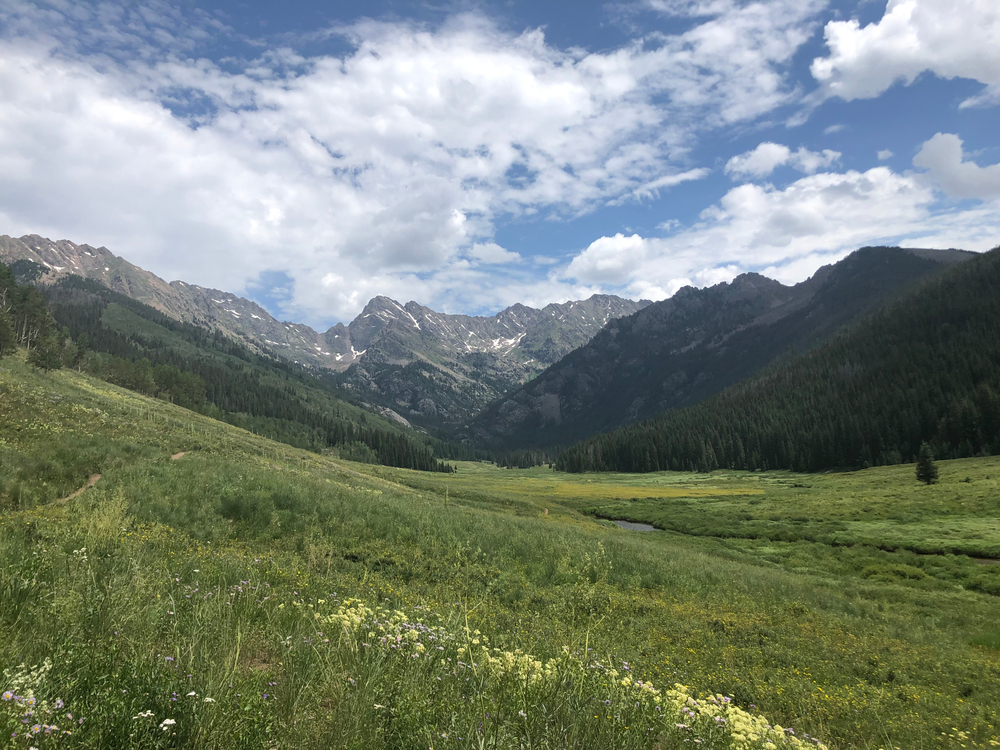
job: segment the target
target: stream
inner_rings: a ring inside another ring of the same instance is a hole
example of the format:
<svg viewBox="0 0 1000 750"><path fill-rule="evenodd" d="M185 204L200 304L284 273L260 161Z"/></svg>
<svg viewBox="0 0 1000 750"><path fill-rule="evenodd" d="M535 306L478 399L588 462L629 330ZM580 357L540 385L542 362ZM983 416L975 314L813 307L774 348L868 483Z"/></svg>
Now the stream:
<svg viewBox="0 0 1000 750"><path fill-rule="evenodd" d="M655 527L649 524L632 522L621 520L614 520L613 522L620 527L627 530L638 531L658 531Z"/></svg>

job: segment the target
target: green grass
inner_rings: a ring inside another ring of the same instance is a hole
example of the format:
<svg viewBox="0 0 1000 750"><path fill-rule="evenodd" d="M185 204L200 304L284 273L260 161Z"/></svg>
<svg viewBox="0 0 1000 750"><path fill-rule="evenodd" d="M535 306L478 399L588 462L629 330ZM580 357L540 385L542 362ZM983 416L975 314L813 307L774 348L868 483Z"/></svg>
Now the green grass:
<svg viewBox="0 0 1000 750"><path fill-rule="evenodd" d="M904 467L844 475L718 475L566 476L541 468L515 472L467 462L456 475L433 475L343 462L296 450L72 372L39 373L10 357L0 362L0 634L0 665L13 685L18 665L52 665L33 677L37 699L86 719L61 745L75 747L684 748L697 732L709 747L738 747L709 713L679 722L660 718L650 694L620 683L627 674L665 689L679 681L698 694L730 694L735 704L839 748L990 747L1000 722L998 598L968 584L973 574L995 581L1000 569L957 555L881 550L865 541L898 526L921 544L981 520L982 543L991 543L987 521L1000 467L990 459L942 464L942 484L923 489ZM692 528L642 534L622 531L593 516L630 507L638 515L682 507ZM786 531L843 524L853 543L828 544L819 537L735 534L758 518ZM414 629L434 659L381 642ZM373 612L351 628L336 614L352 596ZM97 471L103 479L73 501L56 504ZM489 642L494 665L473 639Z"/></svg>

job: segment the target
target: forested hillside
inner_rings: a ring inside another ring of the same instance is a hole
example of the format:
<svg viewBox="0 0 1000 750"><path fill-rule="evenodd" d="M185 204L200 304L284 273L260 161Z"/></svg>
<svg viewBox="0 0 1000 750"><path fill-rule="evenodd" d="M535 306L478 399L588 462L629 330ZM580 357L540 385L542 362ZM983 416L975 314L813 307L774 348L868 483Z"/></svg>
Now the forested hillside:
<svg viewBox="0 0 1000 750"><path fill-rule="evenodd" d="M489 406L473 423L471 432L479 442L511 449L570 445L587 437L646 419L666 410L693 405L750 376L778 358L801 353L829 338L840 328L912 288L920 279L971 257L967 252L874 247L859 249L838 263L819 269L812 278L791 287L752 272L706 289L683 288L674 296L607 325L586 345L578 348L538 377Z"/></svg>
<svg viewBox="0 0 1000 750"><path fill-rule="evenodd" d="M910 295L849 329L818 349L794 361L776 365L698 405L665 413L654 419L592 438L560 453L555 466L564 471L606 471L711 470L716 468L820 470L838 467L861 467L914 461L922 441L929 441L937 458L956 458L1000 451L1000 247L935 276Z"/></svg>
<svg viewBox="0 0 1000 750"><path fill-rule="evenodd" d="M87 370L110 382L147 395L156 396L294 446L318 451L335 446L341 455L357 460L423 470L451 470L435 458L430 440L343 400L333 385L276 356L251 351L223 334L179 321L96 282L68 275L53 285L34 287L16 281L32 282L45 269L21 260L12 271L0 264L0 297L9 300L0 328L0 353L8 353L15 345L29 349L29 361L48 369L69 366Z"/></svg>

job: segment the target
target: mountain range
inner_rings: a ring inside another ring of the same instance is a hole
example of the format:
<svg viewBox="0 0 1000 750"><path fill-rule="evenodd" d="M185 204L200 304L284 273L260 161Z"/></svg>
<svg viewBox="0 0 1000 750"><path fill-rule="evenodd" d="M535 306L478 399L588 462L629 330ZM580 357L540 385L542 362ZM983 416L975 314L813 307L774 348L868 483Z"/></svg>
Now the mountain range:
<svg viewBox="0 0 1000 750"><path fill-rule="evenodd" d="M485 409L470 426L471 437L479 443L510 447L567 445L588 436L647 418L667 410L692 405L749 376L779 357L793 357L828 339L840 329L909 290L922 279L975 255L959 250L880 248L862 248L837 263L821 268L807 281L789 287L755 273L746 273L729 282L702 289L684 288L669 298L606 325L590 342L574 351L543 373Z"/></svg>
<svg viewBox="0 0 1000 750"><path fill-rule="evenodd" d="M32 235L15 238L0 235L0 262L31 261L49 269L40 281L52 284L72 274L89 279L184 322L219 331L258 352L272 352L295 363L342 373L339 383L380 412L408 425L412 421L427 429L465 422L496 398L541 371L587 341L610 320L632 313L650 303L597 294L587 300L548 305L540 310L517 304L489 317L442 314L411 301L404 305L385 296L374 297L349 325L338 324L321 333L304 324L278 321L258 304L233 294L180 281L168 282L102 248Z"/></svg>
<svg viewBox="0 0 1000 750"><path fill-rule="evenodd" d="M283 358L306 367L343 396L402 425L494 452L566 446L600 433L699 403L774 364L796 359L950 268L976 255L958 250L863 248L790 287L753 272L705 289L684 288L669 299L653 303L603 295L536 309L518 304L489 317L443 314L413 302L402 304L385 296L374 297L349 325L337 324L322 334L305 325L278 321L255 303L232 294L179 281L167 282L103 249L30 235L20 238L0 237L0 261L30 261L46 268L41 283L54 287L77 275L160 311L169 317L231 339L262 356ZM123 333L136 325L114 318Z"/></svg>

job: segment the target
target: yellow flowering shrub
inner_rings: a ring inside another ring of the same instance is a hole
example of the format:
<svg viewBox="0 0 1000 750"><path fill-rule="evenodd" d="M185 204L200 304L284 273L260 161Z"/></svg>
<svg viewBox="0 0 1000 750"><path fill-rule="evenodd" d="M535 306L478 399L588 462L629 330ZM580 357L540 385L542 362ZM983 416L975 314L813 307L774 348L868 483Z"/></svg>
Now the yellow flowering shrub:
<svg viewBox="0 0 1000 750"><path fill-rule="evenodd" d="M492 723L533 721L532 706L564 704L568 714L603 723L601 731L624 735L640 726L649 747L669 740L728 750L826 749L820 741L771 723L764 717L738 707L727 695L700 696L682 683L663 689L633 675L628 664L596 661L565 646L559 656L543 659L518 649L511 650L489 645L489 638L475 629L429 625L400 611L369 606L359 599L344 599L333 612L321 612L326 600L317 601L319 607L300 601L292 601L317 627L317 643L379 661L378 675L391 675L396 686L408 680L402 673L386 668L386 658L397 660L397 667L433 693L447 678L459 678L464 694L460 705L477 705ZM441 733L439 739L447 739L449 733Z"/></svg>

